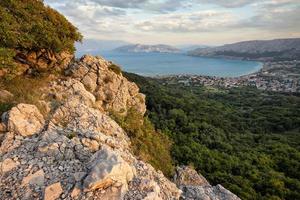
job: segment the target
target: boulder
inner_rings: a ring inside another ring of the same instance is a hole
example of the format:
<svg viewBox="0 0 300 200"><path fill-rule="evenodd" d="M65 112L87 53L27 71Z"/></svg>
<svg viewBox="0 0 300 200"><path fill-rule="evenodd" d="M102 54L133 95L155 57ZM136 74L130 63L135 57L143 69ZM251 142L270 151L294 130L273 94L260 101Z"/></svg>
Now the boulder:
<svg viewBox="0 0 300 200"><path fill-rule="evenodd" d="M99 189L104 189L117 184L123 186L124 189L127 190L128 186L127 187L128 182L132 180L135 173L135 169L122 159L117 153L113 151L107 146L103 146L102 149L94 154L91 159L87 166L89 170L88 174L84 181L84 187L86 191L94 190Z"/></svg>
<svg viewBox="0 0 300 200"><path fill-rule="evenodd" d="M30 174L24 178L23 178L21 186L22 185L29 185L27 184L42 186L44 185L44 171L42 170L40 170L32 174Z"/></svg>
<svg viewBox="0 0 300 200"><path fill-rule="evenodd" d="M193 169L190 167L185 166L181 167L177 167L175 176L174 177L174 182L175 182L177 186L185 185L194 186L205 186L209 185L209 182L200 174L199 174Z"/></svg>
<svg viewBox="0 0 300 200"><path fill-rule="evenodd" d="M55 183L46 187L44 196L44 200L54 200L58 199L63 192L63 190L61 186L60 182L56 182L58 183Z"/></svg>
<svg viewBox="0 0 300 200"><path fill-rule="evenodd" d="M200 174L199 174L193 169L189 167L185 166L181 167L177 167L176 172L174 179L174 180L177 185L182 191L182 193L181 198L187 200L239 200L241 199L220 185L215 186L211 186L205 178Z"/></svg>
<svg viewBox="0 0 300 200"><path fill-rule="evenodd" d="M216 185L218 186L183 186L182 189L183 193L182 195L182 199L189 200L242 200L234 194L229 191L222 186L220 185Z"/></svg>
<svg viewBox="0 0 300 200"><path fill-rule="evenodd" d="M38 133L43 129L44 125L44 119L42 115L39 111L36 106L27 104L18 104L17 106L12 108L9 112L8 123L8 130L15 133L26 137L26 136L30 136Z"/></svg>
<svg viewBox="0 0 300 200"><path fill-rule="evenodd" d="M0 163L1 169L1 173L5 173L10 171L17 167L19 164L20 163L16 162L13 160L9 158L6 159L2 162Z"/></svg>

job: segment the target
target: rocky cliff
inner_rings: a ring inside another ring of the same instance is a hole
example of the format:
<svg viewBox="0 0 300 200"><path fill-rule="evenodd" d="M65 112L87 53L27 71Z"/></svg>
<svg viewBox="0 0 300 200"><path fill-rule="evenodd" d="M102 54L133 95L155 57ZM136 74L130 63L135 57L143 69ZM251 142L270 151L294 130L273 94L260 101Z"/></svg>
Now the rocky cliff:
<svg viewBox="0 0 300 200"><path fill-rule="evenodd" d="M172 199L206 199L221 200L230 199L235 200L240 199L221 186L211 186L205 179L195 171L186 167L177 169L174 183L165 177L162 173L143 161L136 158L132 153L130 146L130 139L124 131L108 114L111 110L125 116L127 111L133 108L143 116L146 110L145 97L139 90L135 83L129 82L113 64L99 57L84 56L79 60L70 63L66 68L65 75L54 79L45 87L40 88L39 106L21 103L1 115L0 131L0 199L43 199L47 200L62 199L99 199L103 200L124 199L143 199L147 200ZM0 98L13 98L9 91L1 90ZM39 109L43 108L43 115Z"/></svg>

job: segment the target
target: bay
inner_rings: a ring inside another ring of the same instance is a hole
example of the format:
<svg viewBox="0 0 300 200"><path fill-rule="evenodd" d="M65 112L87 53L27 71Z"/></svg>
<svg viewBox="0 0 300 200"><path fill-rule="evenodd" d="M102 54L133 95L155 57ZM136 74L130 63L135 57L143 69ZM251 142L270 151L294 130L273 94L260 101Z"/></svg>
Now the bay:
<svg viewBox="0 0 300 200"><path fill-rule="evenodd" d="M220 58L194 57L182 54L154 53L124 53L109 51L111 52L101 52L101 56L108 60L112 61L121 67L123 71L130 72L145 76L156 76L177 75L181 74L198 75L202 75L222 77L236 77L256 72L262 68L262 63L254 61L233 60Z"/></svg>

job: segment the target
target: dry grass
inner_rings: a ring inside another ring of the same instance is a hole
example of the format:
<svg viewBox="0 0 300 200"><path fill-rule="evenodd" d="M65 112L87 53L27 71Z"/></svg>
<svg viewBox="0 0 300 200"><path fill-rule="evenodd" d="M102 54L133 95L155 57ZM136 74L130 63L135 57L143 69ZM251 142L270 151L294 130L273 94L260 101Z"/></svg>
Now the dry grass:
<svg viewBox="0 0 300 200"><path fill-rule="evenodd" d="M43 111L42 107L39 107L39 100L41 100L41 96L43 92L43 88L47 86L52 79L53 81L53 77L48 76L44 75L46 76L41 76L33 78L29 77L20 76L10 80L4 79L0 79L0 88L4 89L10 92L14 95L13 99L8 102L5 102L1 103L0 108L0 114L8 110L12 107L20 103L24 103L36 105L40 110L43 114Z"/></svg>

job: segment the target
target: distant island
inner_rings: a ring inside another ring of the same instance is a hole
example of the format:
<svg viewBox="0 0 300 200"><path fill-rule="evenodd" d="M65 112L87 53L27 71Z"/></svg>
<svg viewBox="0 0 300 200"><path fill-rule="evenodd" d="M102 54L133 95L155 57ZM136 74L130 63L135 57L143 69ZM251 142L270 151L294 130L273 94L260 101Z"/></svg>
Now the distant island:
<svg viewBox="0 0 300 200"><path fill-rule="evenodd" d="M139 44L136 44L132 45L128 45L119 47L115 49L113 50L117 52L122 52L139 53L143 52L146 53L180 53L181 51L181 50L175 47L167 45L160 44L158 45L147 45Z"/></svg>
<svg viewBox="0 0 300 200"><path fill-rule="evenodd" d="M264 40L260 40L248 41L240 42L232 44L228 44L221 46L217 47L203 48L198 48L194 50L188 52L188 55L195 56L218 57L234 59L252 60L265 61L271 61L294 60L298 60L300 57L300 38L294 38L292 39L286 39Z"/></svg>

